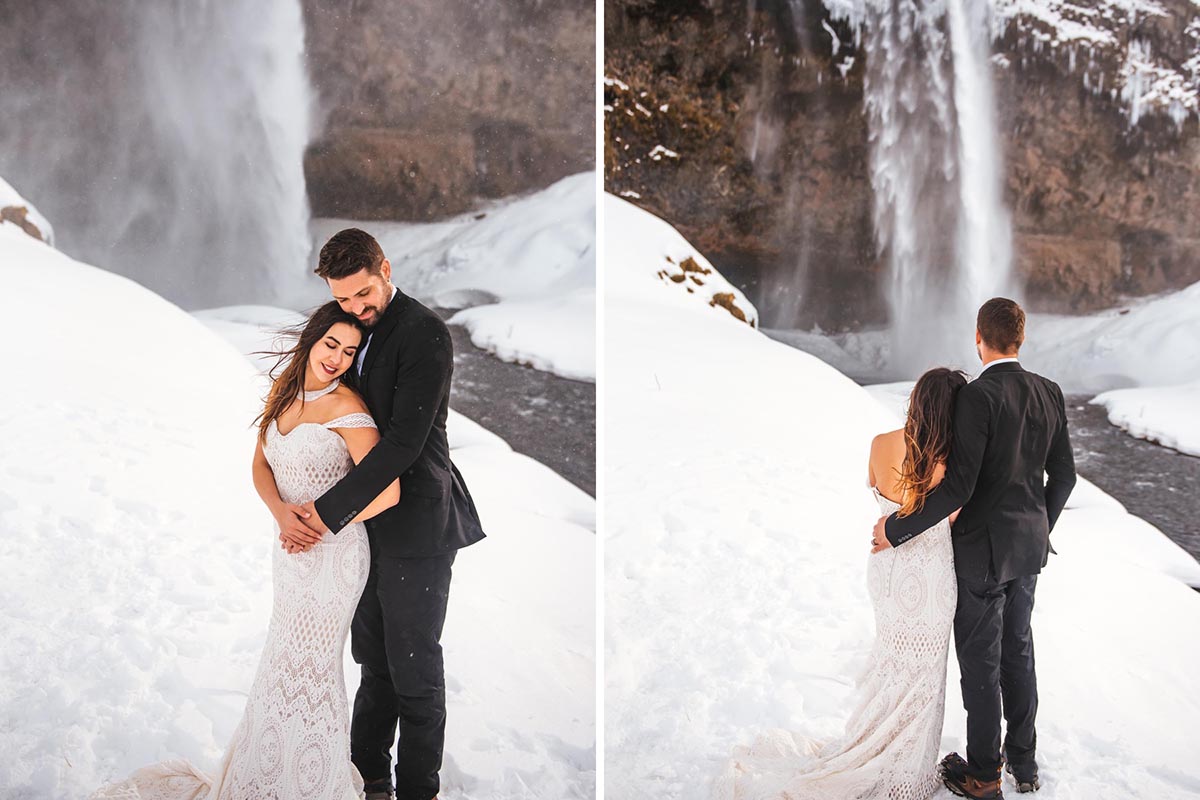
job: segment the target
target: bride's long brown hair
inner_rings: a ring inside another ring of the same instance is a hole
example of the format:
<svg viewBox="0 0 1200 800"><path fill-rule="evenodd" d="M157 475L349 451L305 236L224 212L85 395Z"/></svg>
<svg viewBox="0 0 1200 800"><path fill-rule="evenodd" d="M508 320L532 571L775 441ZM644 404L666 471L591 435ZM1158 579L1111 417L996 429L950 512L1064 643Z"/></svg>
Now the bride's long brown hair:
<svg viewBox="0 0 1200 800"><path fill-rule="evenodd" d="M268 427L297 399L303 405L303 388L308 357L312 347L322 340L334 324L345 323L357 329L365 340L367 333L365 326L353 315L343 311L336 301L330 301L315 310L305 322L279 331L280 336L296 341L292 347L281 350L261 351L255 354L277 356L277 361L268 373L273 381L264 406L264 410L255 421L259 428L259 442L265 444ZM340 375L343 384L355 388L354 367Z"/></svg>
<svg viewBox="0 0 1200 800"><path fill-rule="evenodd" d="M937 466L948 459L952 447L954 406L957 393L968 381L961 371L940 367L924 372L912 390L904 431L906 454L900 470L898 486L904 500L897 516L904 517L920 511L933 488L933 480Z"/></svg>

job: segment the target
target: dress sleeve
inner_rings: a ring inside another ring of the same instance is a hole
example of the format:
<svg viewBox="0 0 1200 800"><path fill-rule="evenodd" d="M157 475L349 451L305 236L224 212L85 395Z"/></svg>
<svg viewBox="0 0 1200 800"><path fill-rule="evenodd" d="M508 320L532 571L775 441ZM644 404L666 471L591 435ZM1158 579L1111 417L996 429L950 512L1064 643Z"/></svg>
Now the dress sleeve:
<svg viewBox="0 0 1200 800"><path fill-rule="evenodd" d="M373 418L368 413L356 412L335 418L324 424L325 428L333 429L340 428L377 428Z"/></svg>

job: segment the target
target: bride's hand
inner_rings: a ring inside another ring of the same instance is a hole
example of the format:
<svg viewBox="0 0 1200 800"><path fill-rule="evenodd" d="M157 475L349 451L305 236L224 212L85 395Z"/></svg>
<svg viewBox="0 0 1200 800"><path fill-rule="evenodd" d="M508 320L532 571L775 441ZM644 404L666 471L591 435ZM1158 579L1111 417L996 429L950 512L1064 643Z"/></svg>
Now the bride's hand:
<svg viewBox="0 0 1200 800"><path fill-rule="evenodd" d="M875 554L893 546L886 536L886 527L887 515L879 518L873 529L871 554Z"/></svg>
<svg viewBox="0 0 1200 800"><path fill-rule="evenodd" d="M315 531L304 521L311 515L302 506L291 504L282 504L273 513L280 531L280 539L283 547L290 554L311 549L322 538L322 534Z"/></svg>

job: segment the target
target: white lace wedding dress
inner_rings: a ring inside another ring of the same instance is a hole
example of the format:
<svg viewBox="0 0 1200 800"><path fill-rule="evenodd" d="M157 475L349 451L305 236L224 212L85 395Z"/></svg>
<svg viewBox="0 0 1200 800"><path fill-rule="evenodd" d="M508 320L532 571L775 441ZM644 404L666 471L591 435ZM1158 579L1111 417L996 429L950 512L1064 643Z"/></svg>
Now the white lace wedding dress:
<svg viewBox="0 0 1200 800"><path fill-rule="evenodd" d="M309 551L291 555L276 546L273 564L274 603L266 643L241 722L236 729L216 774L209 777L184 760L174 760L140 769L124 781L104 787L92 796L96 800L353 800L362 796L363 781L350 761L349 711L342 665L345 640L369 571L370 553L364 525L353 522L336 535L328 534ZM315 499L347 473L354 466L344 441L333 428L376 427L370 415L355 412L323 424L302 423L284 436L273 422L268 429L264 451L284 502L300 504Z"/></svg>
<svg viewBox="0 0 1200 800"><path fill-rule="evenodd" d="M751 747L739 747L714 785L713 800L925 800L941 787L936 772L944 713L948 649L957 597L949 523L947 519L904 544L868 557L868 585L876 622L876 638L863 674L859 677L857 703L841 738L825 744L792 732L775 730L762 735ZM900 507L874 490L882 513L890 515Z"/></svg>

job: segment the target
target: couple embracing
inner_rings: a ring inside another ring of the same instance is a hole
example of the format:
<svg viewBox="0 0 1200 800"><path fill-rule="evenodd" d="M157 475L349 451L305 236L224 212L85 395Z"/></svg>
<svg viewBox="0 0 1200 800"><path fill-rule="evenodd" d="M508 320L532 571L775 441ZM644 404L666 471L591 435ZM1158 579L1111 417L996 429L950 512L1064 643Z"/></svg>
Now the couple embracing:
<svg viewBox="0 0 1200 800"><path fill-rule="evenodd" d="M1002 767L1009 770L1019 793L1040 789L1034 727L1038 702L1031 623L1037 577L1052 551L1048 537L1076 481L1063 395L1056 383L1023 369L1016 358L1024 339L1025 313L1015 301L996 297L978 309L976 343L983 368L973 382L957 371L939 367L924 373L913 388L904 428L877 436L872 443L867 479L883 514L874 527L867 582L875 616L876 638L858 688L857 704L840 739L824 744L790 732L772 731L748 748L739 748L716 784L715 796L724 800L759 798L925 800L943 784L957 796L991 800L1002 797ZM938 762L945 702L947 655L952 632L960 668L962 698L967 714L966 759L953 752ZM1008 724L1002 744L1001 718Z"/></svg>
<svg viewBox="0 0 1200 800"><path fill-rule="evenodd" d="M281 358L261 417L253 467L254 486L278 523L280 544L273 561L273 607L266 643L244 712L216 774L209 777L182 759L149 766L92 797L152 800L387 800L430 800L438 794L446 718L441 638L456 550L484 538L474 503L450 457L446 430L453 358L450 334L438 316L391 284L391 266L374 238L359 229L344 229L321 249L317 271L335 299L315 311ZM362 672L351 719L342 670L344 641L351 630L352 653ZM391 748L396 742L395 787L391 780Z"/></svg>

